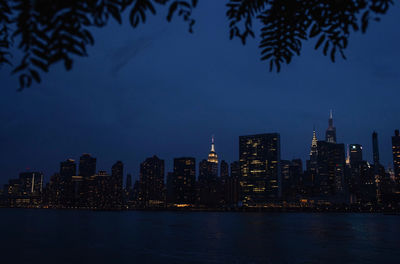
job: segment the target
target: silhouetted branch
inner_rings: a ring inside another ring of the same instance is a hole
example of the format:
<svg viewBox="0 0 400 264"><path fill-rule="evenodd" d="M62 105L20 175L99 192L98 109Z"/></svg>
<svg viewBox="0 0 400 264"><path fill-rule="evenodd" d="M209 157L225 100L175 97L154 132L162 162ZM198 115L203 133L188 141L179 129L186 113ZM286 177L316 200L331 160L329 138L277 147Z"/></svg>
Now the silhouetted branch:
<svg viewBox="0 0 400 264"><path fill-rule="evenodd" d="M244 45L249 35L254 37L252 18L257 18L262 25L260 37L261 60L269 61L270 72L275 67L279 73L282 63L290 63L294 55L300 55L302 42L311 38L317 38L315 49L322 47L323 55L329 55L333 63L338 53L345 59L344 51L347 47L350 31L358 31L360 27L364 34L370 20L379 20L379 15L385 14L394 1L390 0L268 0L231 0L227 5L228 9L227 14L230 21L230 38L239 37Z"/></svg>
<svg viewBox="0 0 400 264"><path fill-rule="evenodd" d="M90 28L106 26L111 19L121 24L123 15L126 10L129 14L129 22L133 28L145 23L149 14L156 15L158 7L168 5L167 21L171 21L174 15L180 16L189 26L189 32L192 32L195 21L192 17L192 12L197 4L198 0L42 0L0 0L0 66L12 64L12 44L16 39L17 49L22 52L22 58L11 73L19 75L20 90L30 86L33 81L40 83L40 72L47 72L55 63L63 62L66 70L72 69L74 56L82 57L87 56L87 47L95 44ZM378 20L393 4L393 0L234 0L230 0L227 5L227 16L230 22L230 38L238 37L244 45L249 36L254 38L253 19L261 23L260 38L261 60L268 61L271 72L274 68L279 72L282 64L290 63L294 55L300 55L303 41L312 38L316 39L315 49L319 49L334 62L338 54L344 58L350 32L360 30L365 32L371 20Z"/></svg>
<svg viewBox="0 0 400 264"><path fill-rule="evenodd" d="M10 1L0 0L0 65L11 64L10 58L11 43L9 37L10 28L16 28L12 33L12 38L18 40L18 49L24 54L18 65L14 67L12 73L19 75L20 90L30 86L34 80L38 84L41 80L39 72L47 72L52 65L59 62L63 62L66 70L72 69L73 55L81 57L87 56L87 46L94 44L94 39L90 31L91 27L105 27L111 18L121 24L123 11L129 10L129 23L135 28L141 23L145 23L148 14L156 14L156 5L164 5L171 1L169 9L167 20L171 20L172 16L176 13L189 23L189 29L191 33L194 21L191 17L192 8L196 6L197 0L172 1L166 0L65 0L61 1L47 0L14 0Z"/></svg>

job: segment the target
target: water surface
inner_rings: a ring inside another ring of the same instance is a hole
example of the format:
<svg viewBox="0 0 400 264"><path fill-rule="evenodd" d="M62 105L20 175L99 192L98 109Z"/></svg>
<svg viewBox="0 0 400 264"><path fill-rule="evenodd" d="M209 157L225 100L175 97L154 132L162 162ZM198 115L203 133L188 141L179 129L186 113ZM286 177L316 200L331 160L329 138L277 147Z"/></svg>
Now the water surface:
<svg viewBox="0 0 400 264"><path fill-rule="evenodd" d="M400 216L395 216L376 214L354 214L270 213L170 212L146 212L140 211L108 212L20 209L0 209L0 259L8 263L94 263L317 263L400 263Z"/></svg>

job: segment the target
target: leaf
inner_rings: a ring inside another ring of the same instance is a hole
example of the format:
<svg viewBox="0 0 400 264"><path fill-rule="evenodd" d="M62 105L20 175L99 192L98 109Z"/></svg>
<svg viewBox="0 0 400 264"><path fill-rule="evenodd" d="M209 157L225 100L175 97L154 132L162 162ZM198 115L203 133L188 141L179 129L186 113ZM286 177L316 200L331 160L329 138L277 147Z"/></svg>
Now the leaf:
<svg viewBox="0 0 400 264"><path fill-rule="evenodd" d="M178 2L176 1L174 2L170 5L170 7L168 12L167 19L169 21L171 21L172 17L176 10L178 6Z"/></svg>
<svg viewBox="0 0 400 264"><path fill-rule="evenodd" d="M37 71L36 71L32 69L30 69L30 71L31 75L36 82L39 83L41 82L41 79Z"/></svg>
<svg viewBox="0 0 400 264"><path fill-rule="evenodd" d="M315 46L315 50L317 50L324 41L325 39L325 34L321 35L321 36L318 40Z"/></svg>

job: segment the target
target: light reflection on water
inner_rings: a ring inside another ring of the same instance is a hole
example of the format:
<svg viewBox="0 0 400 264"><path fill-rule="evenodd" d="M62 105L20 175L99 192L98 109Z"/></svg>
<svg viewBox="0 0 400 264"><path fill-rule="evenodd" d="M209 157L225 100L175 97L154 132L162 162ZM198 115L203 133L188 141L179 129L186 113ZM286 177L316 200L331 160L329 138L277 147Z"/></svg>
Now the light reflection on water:
<svg viewBox="0 0 400 264"><path fill-rule="evenodd" d="M12 260L16 263L172 263L376 263L400 263L400 216L367 214L332 214L272 213L223 213L145 212L132 211L126 212L103 212L46 210L0 209L0 256L2 260Z"/></svg>

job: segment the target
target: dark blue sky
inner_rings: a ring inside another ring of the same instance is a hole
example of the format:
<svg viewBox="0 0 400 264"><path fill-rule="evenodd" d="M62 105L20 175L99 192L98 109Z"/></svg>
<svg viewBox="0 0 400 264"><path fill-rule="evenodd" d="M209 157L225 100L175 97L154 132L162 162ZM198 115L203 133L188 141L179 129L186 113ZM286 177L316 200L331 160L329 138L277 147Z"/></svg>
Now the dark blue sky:
<svg viewBox="0 0 400 264"><path fill-rule="evenodd" d="M352 35L346 54L349 60L333 63L319 51L313 51L315 39L304 45L301 56L297 57L278 74L269 72L266 63L260 61L257 40L252 40L244 47L238 40L230 41L224 1L201 1L194 13L196 22L194 35L187 32L187 25L178 18L167 24L164 11L153 17L148 17L147 23L134 30L126 23L122 26L111 24L106 28L94 31L96 46L89 48L89 58L77 58L71 72L66 72L60 64L43 77L43 83L17 93L17 79L9 74L10 69L4 67L0 72L2 94L0 98L0 184L27 168L44 172L47 178L58 170L59 162L68 158L79 159L81 153L88 152L98 158L98 168L109 171L115 160L123 160L126 170L137 177L140 162L154 154L166 160L167 169L171 170L173 157L193 156L200 160L208 154L211 134L215 134L217 152L221 159L232 161L238 158L238 136L253 133L279 132L281 136L282 159L299 157L304 160L308 157L314 123L318 138L323 139L328 122L329 108L333 109L338 141L346 144L359 143L363 145L365 158L371 161L371 135L374 130L378 131L382 164L391 163L391 137L395 128L400 128L400 66L399 6L393 7L381 22L371 24L366 35L359 33Z"/></svg>

